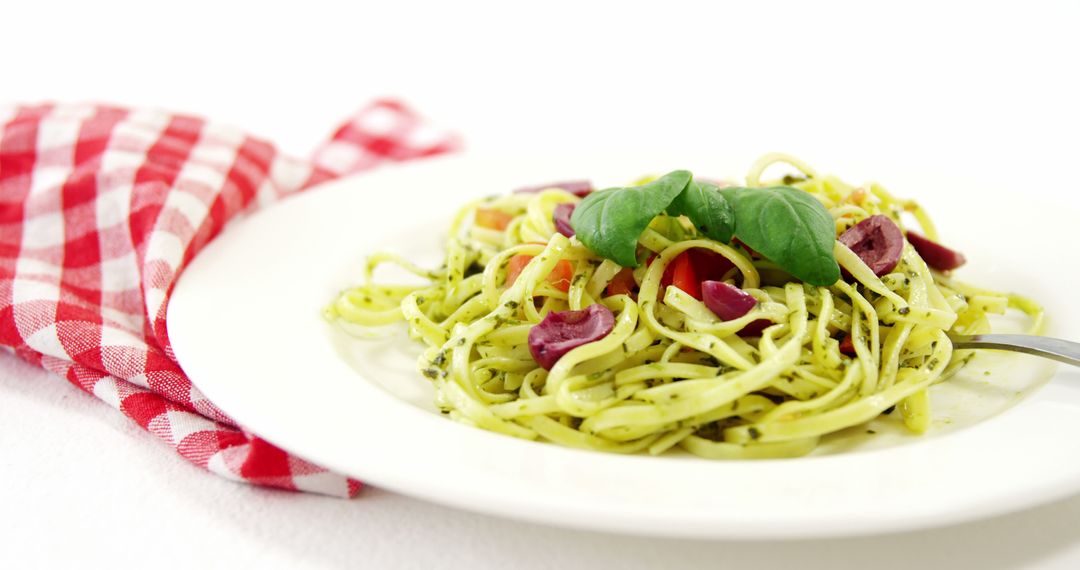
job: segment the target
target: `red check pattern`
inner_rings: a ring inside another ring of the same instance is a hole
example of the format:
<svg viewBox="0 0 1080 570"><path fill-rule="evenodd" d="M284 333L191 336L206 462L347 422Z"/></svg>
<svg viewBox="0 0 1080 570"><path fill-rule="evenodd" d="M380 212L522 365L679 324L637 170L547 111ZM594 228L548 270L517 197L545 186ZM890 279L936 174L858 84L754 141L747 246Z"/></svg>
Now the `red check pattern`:
<svg viewBox="0 0 1080 570"><path fill-rule="evenodd" d="M165 316L170 292L184 266L234 218L313 184L391 161L409 160L454 150L458 139L429 127L416 114L398 102L383 99L362 110L318 150L310 162L281 155L272 144L229 127L191 116L96 105L43 105L0 108L0 344L55 373L122 412L194 464L229 478L265 486L353 497L361 485L289 454L239 427L200 393L179 367L169 344Z"/></svg>

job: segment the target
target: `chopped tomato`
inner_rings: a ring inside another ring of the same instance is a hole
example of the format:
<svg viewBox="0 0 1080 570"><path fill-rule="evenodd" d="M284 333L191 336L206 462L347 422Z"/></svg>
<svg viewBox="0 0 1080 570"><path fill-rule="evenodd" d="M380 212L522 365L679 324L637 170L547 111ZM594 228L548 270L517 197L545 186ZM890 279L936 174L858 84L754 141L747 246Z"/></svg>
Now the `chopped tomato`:
<svg viewBox="0 0 1080 570"><path fill-rule="evenodd" d="M505 230L513 219L513 216L500 210L487 208L477 208L475 212L475 224L480 227L498 230Z"/></svg>
<svg viewBox="0 0 1080 570"><path fill-rule="evenodd" d="M559 260L556 264L552 271L547 277L547 281L556 288L564 292L569 290L574 271L573 266L569 260Z"/></svg>
<svg viewBox="0 0 1080 570"><path fill-rule="evenodd" d="M722 255L713 251L699 248L689 250L691 260L700 282L707 281L721 281L726 274L734 267L734 264Z"/></svg>
<svg viewBox="0 0 1080 570"><path fill-rule="evenodd" d="M631 295L637 284L634 279L633 272L630 268L623 268L620 272L615 275L609 283L606 290L606 294L610 296L624 294Z"/></svg>
<svg viewBox="0 0 1080 570"><path fill-rule="evenodd" d="M507 277L506 284L508 287L512 285L533 256L525 255L515 255L510 258L507 268Z"/></svg>
<svg viewBox="0 0 1080 570"><path fill-rule="evenodd" d="M667 266L661 279L660 294L662 295L668 285L674 285L698 300L702 300L701 283L708 280L720 281L734 265L725 257L711 250L696 248L682 252Z"/></svg>
<svg viewBox="0 0 1080 570"><path fill-rule="evenodd" d="M867 192L862 188L858 188L848 195L846 199L849 202L857 204L862 204L866 200L867 196Z"/></svg>
<svg viewBox="0 0 1080 570"><path fill-rule="evenodd" d="M556 288L564 292L568 291L570 286L573 275L573 266L569 260L560 260L556 264L552 271L547 277L547 281ZM533 256L525 255L514 255L510 259L507 268L507 276L506 285L511 287L528 263L532 260Z"/></svg>
<svg viewBox="0 0 1080 570"><path fill-rule="evenodd" d="M839 344L839 348L840 352L847 355L854 356L857 354L853 344L853 340L851 335L845 335Z"/></svg>
<svg viewBox="0 0 1080 570"><path fill-rule="evenodd" d="M671 284L682 290L693 297L698 300L702 299L700 280L692 257L689 251L685 251L676 257L665 271L671 270Z"/></svg>

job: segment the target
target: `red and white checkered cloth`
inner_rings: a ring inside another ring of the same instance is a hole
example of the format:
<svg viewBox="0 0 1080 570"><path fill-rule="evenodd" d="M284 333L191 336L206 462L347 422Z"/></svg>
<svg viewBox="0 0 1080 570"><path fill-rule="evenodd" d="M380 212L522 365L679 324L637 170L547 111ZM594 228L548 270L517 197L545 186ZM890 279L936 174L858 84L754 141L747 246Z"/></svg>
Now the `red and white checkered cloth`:
<svg viewBox="0 0 1080 570"><path fill-rule="evenodd" d="M190 116L96 105L43 105L0 108L0 344L59 375L127 415L191 462L229 478L261 485L341 496L355 496L360 484L290 455L236 425L193 387L172 353L166 330L166 304L183 267L233 218L319 182L391 161L410 160L456 149L457 138L432 129L402 104L384 99L370 105L337 131L309 162L281 155L272 144L232 128Z"/></svg>

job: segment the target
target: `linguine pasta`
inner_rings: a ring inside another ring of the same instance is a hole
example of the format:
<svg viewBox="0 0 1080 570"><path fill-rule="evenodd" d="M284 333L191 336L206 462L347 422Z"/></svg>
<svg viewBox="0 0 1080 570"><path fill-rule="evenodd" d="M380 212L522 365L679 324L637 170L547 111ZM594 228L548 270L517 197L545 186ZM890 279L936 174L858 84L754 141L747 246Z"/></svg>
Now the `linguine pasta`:
<svg viewBox="0 0 1080 570"><path fill-rule="evenodd" d="M455 215L446 243L445 263L437 269L424 269L393 253L379 253L367 259L365 283L343 292L327 309L327 316L351 330L406 323L410 336L425 345L418 369L436 388L438 407L455 420L507 435L608 452L660 454L676 446L703 457L728 459L800 456L813 450L822 436L867 422L884 413L897 413L914 433L926 431L931 416L927 388L950 377L971 359L971 351L954 351L948 335L989 333L991 316L1015 308L1029 315L1033 333L1041 329L1042 309L1024 297L998 293L956 281L949 273L933 270L907 241L894 268L879 277L849 248L837 240L833 253L844 274L831 286L813 286L794 279L781 268L735 241L728 245L702 236L686 219L660 214L638 239L639 251L648 261L632 271L633 293L610 287L625 269L557 231L552 214L558 204L580 202L576 195L554 188L535 193L516 193L473 201ZM810 194L824 205L834 221L837 236L869 216L884 215L905 230L903 214L908 212L929 239L939 239L929 215L913 201L896 198L876 183L856 188L832 176L821 176L796 158L774 154L755 162L746 178L746 187L768 186L762 172L775 163L786 163L802 173L782 182ZM757 304L741 317L723 321L699 299L664 281L665 272L679 255L693 248L726 258L731 268L722 278L752 296ZM538 365L529 348L529 331L551 312L583 309L600 302L615 316L610 334L566 352L549 370ZM428 281L420 286L382 285L372 278L382 264L395 264ZM476 223L478 210L494 210L507 216L503 230ZM532 255L509 285L510 264ZM738 334L755 321L767 324L757 335Z"/></svg>

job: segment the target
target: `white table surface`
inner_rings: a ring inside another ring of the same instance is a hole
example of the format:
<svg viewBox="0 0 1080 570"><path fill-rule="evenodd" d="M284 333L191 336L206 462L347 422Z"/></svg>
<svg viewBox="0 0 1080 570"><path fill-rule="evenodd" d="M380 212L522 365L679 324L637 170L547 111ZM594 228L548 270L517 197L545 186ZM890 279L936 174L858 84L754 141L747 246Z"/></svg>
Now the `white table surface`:
<svg viewBox="0 0 1080 570"><path fill-rule="evenodd" d="M714 6L701 13L675 2L669 8L547 2L526 9L466 2L343 7L309 2L286 10L198 1L162 8L112 1L74 4L42 2L5 6L0 40L0 103L90 100L157 106L205 115L249 129L300 155L307 152L348 113L377 95L400 95L430 117L461 132L473 150L628 149L647 144L689 149L717 136L741 137L749 148L872 160L885 154L946 171L993 168L1025 192L1044 192L1077 202L1080 117L1076 72L1080 46L1080 2L1030 2L1016 8L909 3L886 10L851 3ZM460 512L369 487L353 501L257 489L223 480L190 465L123 416L61 380L0 352L0 567L208 567L523 568L785 567L818 568L1080 568L1080 496L1024 512L948 528L865 538L763 543L657 540L566 531Z"/></svg>

